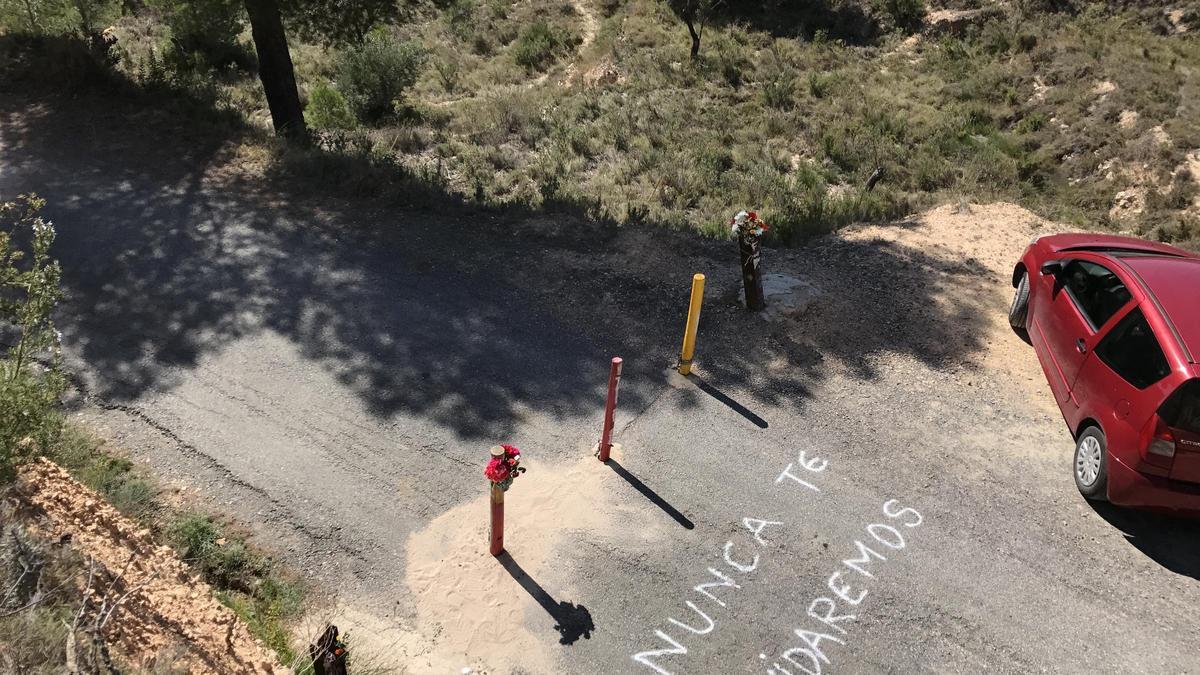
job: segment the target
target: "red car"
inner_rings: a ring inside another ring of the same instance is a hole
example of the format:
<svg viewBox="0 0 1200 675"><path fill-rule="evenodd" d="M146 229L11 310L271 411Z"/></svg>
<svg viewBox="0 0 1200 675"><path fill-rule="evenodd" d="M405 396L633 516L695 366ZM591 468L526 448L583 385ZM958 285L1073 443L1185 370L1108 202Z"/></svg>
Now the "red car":
<svg viewBox="0 0 1200 675"><path fill-rule="evenodd" d="M1170 246L1132 238L1086 234L1044 236L1032 242L1015 268L1012 281L1016 291L1009 313L1010 325L1033 346L1063 415L1076 441L1073 470L1078 489L1089 499L1107 499L1117 504L1164 510L1200 513L1200 340L1200 257Z"/></svg>

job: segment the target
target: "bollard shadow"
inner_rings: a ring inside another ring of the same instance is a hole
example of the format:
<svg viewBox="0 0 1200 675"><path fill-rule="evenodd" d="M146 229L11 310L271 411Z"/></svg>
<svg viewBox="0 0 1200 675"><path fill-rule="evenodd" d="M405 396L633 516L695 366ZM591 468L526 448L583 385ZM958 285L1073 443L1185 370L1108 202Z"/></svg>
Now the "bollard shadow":
<svg viewBox="0 0 1200 675"><path fill-rule="evenodd" d="M557 602L534 580L526 573L507 551L502 551L497 558L505 569L556 622L555 630L560 634L560 644L572 645L581 637L588 640L595 627L589 611L586 607L564 601Z"/></svg>
<svg viewBox="0 0 1200 675"><path fill-rule="evenodd" d="M768 428L768 422L743 405L722 392L695 374L691 373L685 376L701 390L728 407L759 428L764 429Z"/></svg>
<svg viewBox="0 0 1200 675"><path fill-rule="evenodd" d="M686 529L694 529L694 523L634 475L626 469L615 459L610 458L606 463L611 469L678 523Z"/></svg>

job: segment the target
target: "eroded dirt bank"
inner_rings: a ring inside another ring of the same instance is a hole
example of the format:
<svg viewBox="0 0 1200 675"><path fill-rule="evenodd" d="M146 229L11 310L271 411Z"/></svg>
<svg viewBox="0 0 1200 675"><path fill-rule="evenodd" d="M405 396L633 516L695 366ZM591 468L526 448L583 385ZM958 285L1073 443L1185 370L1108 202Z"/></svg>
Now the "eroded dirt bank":
<svg viewBox="0 0 1200 675"><path fill-rule="evenodd" d="M22 468L15 493L23 504L27 527L47 541L64 542L84 555L89 564L75 581L83 588L88 607L81 614L86 626L101 612L104 637L127 662L146 669L161 667L193 673L290 673L251 636L245 624L213 597L210 587L194 576L170 547L157 545L149 532L130 520L51 461L43 459Z"/></svg>

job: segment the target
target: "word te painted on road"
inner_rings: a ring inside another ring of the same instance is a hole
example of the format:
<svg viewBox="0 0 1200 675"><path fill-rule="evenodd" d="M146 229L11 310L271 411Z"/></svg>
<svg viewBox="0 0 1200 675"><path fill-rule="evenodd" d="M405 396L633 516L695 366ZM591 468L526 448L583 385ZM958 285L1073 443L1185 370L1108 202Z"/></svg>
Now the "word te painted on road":
<svg viewBox="0 0 1200 675"><path fill-rule="evenodd" d="M814 599L808 606L804 623L793 631L797 641L777 657L771 657L762 652L758 658L768 663L767 675L820 675L823 666L832 663L821 642L846 645L847 628L842 624L856 620L855 610L869 596L866 579L874 579L882 563L887 563L888 557L908 546L902 528L917 528L925 521L921 514L913 508L902 506L895 499L884 502L881 510L886 518L869 524L864 528L868 536L854 540L853 549L856 555L842 561L842 565L825 580L829 594Z"/></svg>
<svg viewBox="0 0 1200 675"><path fill-rule="evenodd" d="M725 567L708 567L703 581L692 588L699 596L704 608L691 600L684 603L688 611L683 613L686 622L673 616L668 618L671 634L659 628L652 634L665 646L636 653L630 658L662 675L673 675L664 661L668 657L688 654L688 648L682 640L695 639L688 636L705 636L711 634L717 626L716 613L726 607L732 591L714 589L740 589L741 585L735 580L751 574L758 568L760 561L759 550L769 547L768 528L782 526L782 522L747 516L741 520L753 541L738 542L726 541L721 550ZM796 462L789 463L775 481L776 485L788 481L814 492L821 491L814 483L816 476L827 468L829 462L820 458L809 459L804 451L800 451ZM683 636L679 641L675 635Z"/></svg>

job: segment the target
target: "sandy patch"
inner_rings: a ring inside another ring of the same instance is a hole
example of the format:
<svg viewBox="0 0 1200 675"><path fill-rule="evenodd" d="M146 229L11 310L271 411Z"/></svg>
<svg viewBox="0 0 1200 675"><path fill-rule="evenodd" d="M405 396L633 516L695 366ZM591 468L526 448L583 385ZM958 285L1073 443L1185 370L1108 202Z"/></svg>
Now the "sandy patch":
<svg viewBox="0 0 1200 675"><path fill-rule="evenodd" d="M1118 126L1124 130L1132 130L1137 124L1140 118L1140 114L1134 110L1125 110L1120 113L1118 121Z"/></svg>
<svg viewBox="0 0 1200 675"><path fill-rule="evenodd" d="M984 350L979 357L981 363L991 369L999 369L1031 387L1040 401L1044 386L1036 359L1032 358L1028 346L1015 335L1007 321L1007 311L1012 292L1010 283L1013 267L1034 236L1066 231L1063 226L1046 220L1015 204L1001 202L984 205L945 205L907 219L908 226L885 225L854 228L842 234L848 240L882 240L950 261L981 264L1003 283L988 282L966 289L950 278L931 277L930 282L938 287L933 301L950 306L964 291L973 294L977 303L993 309L985 313L986 326L964 326L962 330L983 331Z"/></svg>
<svg viewBox="0 0 1200 675"><path fill-rule="evenodd" d="M506 494L505 550L527 576L525 586L487 551L489 502L481 475L480 497L444 513L408 539L407 581L417 609L417 629L429 638L429 650L408 664L416 672L444 672L447 664L457 672L557 672L556 657L565 641L588 638L582 632L591 618L570 602L578 600L574 589L564 585L554 571L567 559L561 545L570 531L586 531L592 540L601 540L621 523L624 537L632 531L650 540L662 529L650 521L641 522L638 512L611 499L612 472L589 454L573 465L563 467L522 460L530 469ZM536 599L527 586L530 579L544 585L558 606L553 620L545 604L550 598Z"/></svg>
<svg viewBox="0 0 1200 675"><path fill-rule="evenodd" d="M55 542L69 536L72 546L96 561L98 574L91 585L90 604L96 606L123 597L104 631L106 639L131 662L143 668L168 665L172 672L209 673L289 673L252 637L243 622L214 598L208 585L193 576L190 570L169 547L157 545L148 531L140 527L49 460L42 459L23 468L18 483L19 498L42 516L28 526L31 532Z"/></svg>
<svg viewBox="0 0 1200 675"><path fill-rule="evenodd" d="M1116 84L1107 80L1097 82L1093 87L1092 93L1098 96L1103 96L1116 90L1117 88Z"/></svg>

